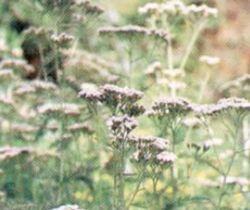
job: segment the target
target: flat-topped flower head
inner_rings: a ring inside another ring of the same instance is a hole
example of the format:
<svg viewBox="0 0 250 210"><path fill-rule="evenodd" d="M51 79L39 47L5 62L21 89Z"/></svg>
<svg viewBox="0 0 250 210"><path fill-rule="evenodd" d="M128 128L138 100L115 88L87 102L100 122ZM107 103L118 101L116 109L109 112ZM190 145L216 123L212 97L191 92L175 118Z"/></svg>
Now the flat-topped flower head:
<svg viewBox="0 0 250 210"><path fill-rule="evenodd" d="M169 146L169 140L166 139L153 136L143 136L145 137L130 136L128 140L129 144L130 142L131 146L133 146L139 149L147 150L152 153L153 153L166 150Z"/></svg>
<svg viewBox="0 0 250 210"><path fill-rule="evenodd" d="M102 8L97 5L94 5L91 1L87 0L73 0L73 6L77 6L77 8L83 8L85 13L90 14L95 14L99 15L103 13L105 11Z"/></svg>
<svg viewBox="0 0 250 210"><path fill-rule="evenodd" d="M151 143L149 145L149 149L155 151L163 151L167 149L168 149L169 145L169 141L165 139L157 137L155 137L155 140Z"/></svg>
<svg viewBox="0 0 250 210"><path fill-rule="evenodd" d="M209 7L208 6L203 4L199 6L195 4L187 5L182 2L183 1L177 0L170 0L172 1L167 1L164 3L148 3L143 6L139 8L138 12L141 14L155 15L159 14L176 15L188 16L189 15L196 15L206 17L216 17L219 11L215 8Z"/></svg>
<svg viewBox="0 0 250 210"><path fill-rule="evenodd" d="M52 82L40 80L35 80L31 82L30 81L30 85L34 87L38 90L56 90L57 88L57 86Z"/></svg>
<svg viewBox="0 0 250 210"><path fill-rule="evenodd" d="M52 34L51 37L50 37L53 42L58 45L63 45L67 44L73 40L74 40L74 37L71 35L64 32L63 33L57 34Z"/></svg>
<svg viewBox="0 0 250 210"><path fill-rule="evenodd" d="M37 108L38 113L43 114L56 113L60 113L69 116L76 116L80 115L80 106L76 104L66 103L48 103L43 105L42 105Z"/></svg>
<svg viewBox="0 0 250 210"><path fill-rule="evenodd" d="M204 4L203 4L199 6L198 6L194 4L193 4L187 7L187 9L189 14L193 14L202 16L207 17L217 17L218 13L218 10L215 8L210 7Z"/></svg>
<svg viewBox="0 0 250 210"><path fill-rule="evenodd" d="M101 87L102 92L103 90L104 100L107 102L111 101L117 103L123 103L127 102L129 103L133 103L137 101L143 97L143 92L133 89L131 89L127 87L122 88L114 85L108 84L107 84Z"/></svg>
<svg viewBox="0 0 250 210"><path fill-rule="evenodd" d="M134 117L142 115L146 110L144 106L143 105L135 104L128 104L126 105L122 107L121 106L121 110L124 114L125 113L130 116L134 116Z"/></svg>
<svg viewBox="0 0 250 210"><path fill-rule="evenodd" d="M93 130L88 124L84 123L75 123L67 127L67 130L71 132L82 132L86 133L91 134L94 132Z"/></svg>
<svg viewBox="0 0 250 210"><path fill-rule="evenodd" d="M52 92L56 90L57 90L57 86L54 83L46 81L38 80L33 80L35 81L28 82L24 82L17 85L14 91L14 94L17 96L22 96L26 94L32 93L36 93L40 91L44 91L47 92L51 91Z"/></svg>
<svg viewBox="0 0 250 210"><path fill-rule="evenodd" d="M38 37L46 36L47 34L51 32L51 31L48 30L42 27L32 27L34 26L30 27L24 31L25 36L26 35L30 35Z"/></svg>
<svg viewBox="0 0 250 210"><path fill-rule="evenodd" d="M0 63L0 69L8 68L11 69L16 69L20 70L20 73L26 74L30 74L35 73L36 70L35 69L32 65L28 64L25 60L20 59L16 59L10 58L8 59L3 59Z"/></svg>
<svg viewBox="0 0 250 210"><path fill-rule="evenodd" d="M178 12L184 12L186 8L182 1L178 0L173 0L165 3L148 3L142 7L139 8L138 11L141 14L160 14L164 13L171 14L175 14Z"/></svg>
<svg viewBox="0 0 250 210"><path fill-rule="evenodd" d="M23 133L33 133L37 131L38 129L37 127L27 124L13 123L12 125L11 123L11 128L12 132Z"/></svg>
<svg viewBox="0 0 250 210"><path fill-rule="evenodd" d="M240 106L244 107L244 106L248 107L250 104L250 103L247 99L235 97L231 97L229 98L223 98L218 101L218 104L223 104L234 107L242 107Z"/></svg>
<svg viewBox="0 0 250 210"><path fill-rule="evenodd" d="M83 89L79 92L78 96L79 94L79 97L86 99L87 101L96 102L101 102L103 99L103 93L101 91L94 89Z"/></svg>
<svg viewBox="0 0 250 210"><path fill-rule="evenodd" d="M35 87L33 87L30 85L24 85L17 87L14 91L14 95L17 96L21 96L32 93L36 93L36 91Z"/></svg>
<svg viewBox="0 0 250 210"><path fill-rule="evenodd" d="M154 114L161 116L172 114L176 115L180 114L181 115L186 114L191 111L192 111L192 107L189 101L183 98L177 97L179 98L163 98L156 101L152 107L153 113L151 114L156 115Z"/></svg>
<svg viewBox="0 0 250 210"><path fill-rule="evenodd" d="M0 150L0 161L8 160L18 157L22 155L28 155L34 152L35 151L31 148L27 147L16 147L4 146L6 147L1 147Z"/></svg>
<svg viewBox="0 0 250 210"><path fill-rule="evenodd" d="M230 98L224 98L219 100L216 104L200 105L194 106L194 110L197 114L198 115L206 115L210 116L227 112L233 110L241 112L248 111L250 111L250 102L247 100L243 98L232 97Z"/></svg>
<svg viewBox="0 0 250 210"><path fill-rule="evenodd" d="M104 27L99 29L99 34L104 35L110 35L115 34L123 36L140 35L156 38L163 40L164 42L168 42L168 41L170 34L166 31L162 29L151 29L136 25L126 25L128 26L115 27L109 26L111 27Z"/></svg>
<svg viewBox="0 0 250 210"><path fill-rule="evenodd" d="M166 165L173 164L175 162L176 158L177 158L175 154L170 152L165 151L160 153L156 156L156 161L161 165Z"/></svg>
<svg viewBox="0 0 250 210"><path fill-rule="evenodd" d="M89 83L84 83L81 85L80 92L79 91L78 96L90 102L96 102L94 103L101 102L102 102L104 97L103 92L104 91L99 90L95 84Z"/></svg>

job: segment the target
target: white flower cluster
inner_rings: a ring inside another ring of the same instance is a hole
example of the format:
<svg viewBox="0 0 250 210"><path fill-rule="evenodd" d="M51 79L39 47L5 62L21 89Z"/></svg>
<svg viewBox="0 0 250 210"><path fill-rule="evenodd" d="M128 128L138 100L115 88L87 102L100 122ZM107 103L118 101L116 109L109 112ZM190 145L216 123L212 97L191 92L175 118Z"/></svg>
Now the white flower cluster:
<svg viewBox="0 0 250 210"><path fill-rule="evenodd" d="M163 3L148 3L142 7L139 8L138 12L141 14L163 14L163 13L175 15L175 14L188 15L192 14L206 16L204 17L212 16L216 17L218 13L218 10L215 8L207 7L209 6L205 5L198 6L194 4L189 5L185 5L182 1L178 0L174 0Z"/></svg>

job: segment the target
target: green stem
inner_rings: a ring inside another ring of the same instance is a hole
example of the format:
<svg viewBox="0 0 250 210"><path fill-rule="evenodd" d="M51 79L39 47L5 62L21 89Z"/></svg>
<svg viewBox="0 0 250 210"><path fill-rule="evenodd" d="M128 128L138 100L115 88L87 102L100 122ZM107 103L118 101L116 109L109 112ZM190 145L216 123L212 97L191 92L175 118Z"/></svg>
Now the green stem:
<svg viewBox="0 0 250 210"><path fill-rule="evenodd" d="M201 21L196 29L193 34L189 43L187 47L187 49L183 58L180 65L180 69L185 69L185 67L192 51L197 40L199 36L207 22L207 21L208 20L205 19L201 20Z"/></svg>
<svg viewBox="0 0 250 210"><path fill-rule="evenodd" d="M115 210L125 210L126 206L125 207L124 190L124 175L123 175L125 167L125 143L123 142L119 145L117 146L120 148L115 149L114 154L115 163L114 174L114 187L113 208Z"/></svg>

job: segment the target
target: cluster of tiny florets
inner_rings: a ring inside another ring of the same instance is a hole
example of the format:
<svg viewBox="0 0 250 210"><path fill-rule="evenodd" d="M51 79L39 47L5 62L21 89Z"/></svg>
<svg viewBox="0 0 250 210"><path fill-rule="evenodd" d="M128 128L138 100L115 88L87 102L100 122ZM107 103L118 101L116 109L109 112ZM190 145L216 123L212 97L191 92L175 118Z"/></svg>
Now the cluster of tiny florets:
<svg viewBox="0 0 250 210"><path fill-rule="evenodd" d="M249 111L250 109L250 102L247 100L242 98L232 97L230 98L224 98L219 100L216 104L198 105L197 105L193 107L195 112L199 115L206 115L210 116L226 112L227 111L233 110L240 111Z"/></svg>
<svg viewBox="0 0 250 210"><path fill-rule="evenodd" d="M38 113L43 114L55 113L59 113L71 116L79 115L80 113L80 106L76 104L66 103L47 103L43 105L42 105L37 108Z"/></svg>
<svg viewBox="0 0 250 210"><path fill-rule="evenodd" d="M60 34L52 34L50 38L51 38L52 41L58 45L61 45L66 44L75 39L74 38L73 36L68 34L64 32Z"/></svg>
<svg viewBox="0 0 250 210"><path fill-rule="evenodd" d="M161 14L165 13L166 14L173 15L180 14L185 16L193 14L199 15L207 17L208 16L214 16L216 17L218 13L218 10L215 8L207 7L209 6L205 5L198 6L194 4L189 5L185 5L182 1L178 0L174 0L163 3L148 3L142 7L139 8L138 12L141 14Z"/></svg>
<svg viewBox="0 0 250 210"><path fill-rule="evenodd" d="M76 7L81 7L83 8L85 13L90 14L95 14L99 15L103 13L105 11L100 7L98 6L93 4L91 1L87 0L73 0L73 5L78 6Z"/></svg>
<svg viewBox="0 0 250 210"><path fill-rule="evenodd" d="M95 87L88 87L90 86L83 87L79 93L79 96L90 102L92 102L96 103L100 102L106 105L110 108L112 109L116 109L118 108L123 114L127 114L130 116L137 116L142 114L146 111L145 110L144 106L135 103L143 97L143 92L133 89L125 87L122 88L114 85L109 84L105 84L107 85L102 86L98 89Z"/></svg>
<svg viewBox="0 0 250 210"><path fill-rule="evenodd" d="M168 42L168 39L170 35L167 31L160 29L151 29L136 25L126 25L128 26L116 27L108 27L100 28L99 31L100 34L108 34L133 35L142 34L140 35L146 36L158 38L164 41L164 42Z"/></svg>
<svg viewBox="0 0 250 210"><path fill-rule="evenodd" d="M128 134L137 127L138 124L135 118L130 117L127 115L123 115L125 116L112 116L112 117L108 119L107 124L111 132L114 136L119 138L119 139L123 137Z"/></svg>
<svg viewBox="0 0 250 210"><path fill-rule="evenodd" d="M128 143L130 144L132 148L135 148L135 152L134 152L132 160L136 161L137 163L141 163L150 162L155 164L164 165L172 164L175 161L176 157L173 153L167 152L167 150L169 147L169 140L166 139L153 136L138 137L136 136L130 136L128 139Z"/></svg>
<svg viewBox="0 0 250 210"><path fill-rule="evenodd" d="M192 106L190 102L183 98L164 98L156 101L155 102L152 107L152 111L149 115L149 116L154 115L152 116L157 115L162 116L170 114L181 114L179 115L185 114L191 111L192 111Z"/></svg>

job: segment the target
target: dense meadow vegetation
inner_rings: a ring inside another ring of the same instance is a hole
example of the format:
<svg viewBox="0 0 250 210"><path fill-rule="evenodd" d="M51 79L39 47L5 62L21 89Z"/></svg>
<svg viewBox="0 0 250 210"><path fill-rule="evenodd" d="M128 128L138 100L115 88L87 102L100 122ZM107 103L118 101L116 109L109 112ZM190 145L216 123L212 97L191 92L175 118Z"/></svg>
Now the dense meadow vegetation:
<svg viewBox="0 0 250 210"><path fill-rule="evenodd" d="M246 210L250 208L250 74L243 74L231 80L218 77L224 59L203 52L207 37L211 38L213 33L223 26L223 16L216 7L216 1L191 1L171 0L150 2L145 0L136 1L136 11L122 15L108 7L113 1L63 0L2 0L0 4L0 191L0 210L138 210L142 209L157 210L198 210L202 209L221 210ZM241 64L239 59L238 68Z"/></svg>

